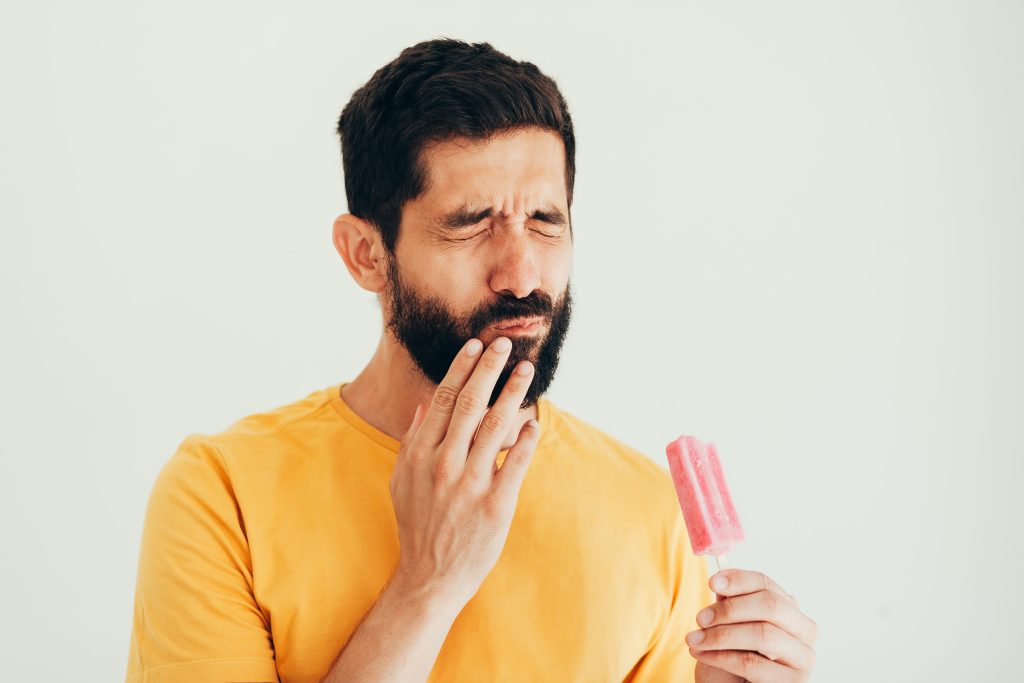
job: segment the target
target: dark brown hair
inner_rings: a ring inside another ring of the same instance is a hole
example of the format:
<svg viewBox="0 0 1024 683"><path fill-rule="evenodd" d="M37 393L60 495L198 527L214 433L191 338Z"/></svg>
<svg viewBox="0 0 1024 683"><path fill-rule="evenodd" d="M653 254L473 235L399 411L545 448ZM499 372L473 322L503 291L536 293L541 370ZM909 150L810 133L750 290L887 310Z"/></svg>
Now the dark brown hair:
<svg viewBox="0 0 1024 683"><path fill-rule="evenodd" d="M377 70L367 83L357 90L343 109L337 124L349 212L373 224L381 235L385 247L393 253L397 239L403 205L426 190L426 172L420 154L428 143L462 137L482 140L512 129L534 126L560 133L565 145L565 176L568 207L572 205L575 142L572 121L565 101L554 80L541 72L533 63L515 60L493 48L489 43L472 43L446 38L421 42L403 50L396 59Z"/></svg>

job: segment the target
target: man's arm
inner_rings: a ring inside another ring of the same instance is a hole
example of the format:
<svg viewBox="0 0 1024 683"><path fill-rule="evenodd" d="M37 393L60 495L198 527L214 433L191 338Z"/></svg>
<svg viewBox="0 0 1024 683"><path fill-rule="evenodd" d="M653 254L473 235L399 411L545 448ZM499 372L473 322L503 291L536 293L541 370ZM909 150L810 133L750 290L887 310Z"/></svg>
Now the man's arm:
<svg viewBox="0 0 1024 683"><path fill-rule="evenodd" d="M360 623L332 666L323 683L379 682L392 681L399 682L424 680L428 677L444 641L463 605L406 585L396 574L384 589L376 602Z"/></svg>
<svg viewBox="0 0 1024 683"><path fill-rule="evenodd" d="M251 555L227 463L216 443L202 435L189 435L162 468L153 485L146 510L139 555L131 637L125 682L132 683L167 681L194 683L201 681L276 681L278 677L269 621L254 595Z"/></svg>

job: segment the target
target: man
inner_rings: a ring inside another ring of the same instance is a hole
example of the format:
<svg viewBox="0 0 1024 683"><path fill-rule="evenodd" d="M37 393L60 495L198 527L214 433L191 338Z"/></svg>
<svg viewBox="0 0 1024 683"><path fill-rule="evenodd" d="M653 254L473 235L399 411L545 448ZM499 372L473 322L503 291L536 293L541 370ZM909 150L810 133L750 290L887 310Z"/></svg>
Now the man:
<svg viewBox="0 0 1024 683"><path fill-rule="evenodd" d="M714 601L704 563L692 553L667 470L542 398L553 378L571 314L572 202L575 142L569 111L555 83L530 63L516 62L485 44L436 39L406 49L351 97L338 123L349 209L334 222L334 244L357 285L380 296L385 329L373 357L357 377L268 412L248 416L217 435L189 435L160 473L150 497L142 542L127 681L668 681L804 681L813 667L816 626L775 582L758 572L728 569L713 577L727 582Z"/></svg>

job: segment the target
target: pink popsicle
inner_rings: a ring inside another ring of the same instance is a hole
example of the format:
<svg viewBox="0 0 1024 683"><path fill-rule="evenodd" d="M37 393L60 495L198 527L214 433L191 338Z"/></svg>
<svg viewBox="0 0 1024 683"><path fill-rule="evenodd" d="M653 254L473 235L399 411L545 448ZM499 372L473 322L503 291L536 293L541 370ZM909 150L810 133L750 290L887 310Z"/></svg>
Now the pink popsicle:
<svg viewBox="0 0 1024 683"><path fill-rule="evenodd" d="M667 457L693 550L695 554L720 556L725 554L744 538L743 530L731 499L715 446L711 441L705 445L695 437L683 435L666 446Z"/></svg>

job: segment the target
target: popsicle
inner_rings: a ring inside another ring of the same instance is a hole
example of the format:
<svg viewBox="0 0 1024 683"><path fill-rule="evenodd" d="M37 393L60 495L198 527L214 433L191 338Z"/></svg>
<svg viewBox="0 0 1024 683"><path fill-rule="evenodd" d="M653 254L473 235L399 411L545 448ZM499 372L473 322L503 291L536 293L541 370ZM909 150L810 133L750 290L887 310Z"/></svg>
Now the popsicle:
<svg viewBox="0 0 1024 683"><path fill-rule="evenodd" d="M729 493L715 445L709 441L705 446L697 437L683 435L667 445L666 452L670 470L679 500L694 554L714 556L719 571L724 565L724 556L744 538L743 530Z"/></svg>

